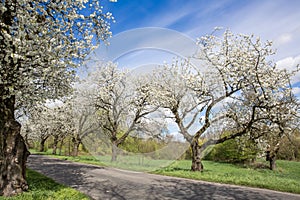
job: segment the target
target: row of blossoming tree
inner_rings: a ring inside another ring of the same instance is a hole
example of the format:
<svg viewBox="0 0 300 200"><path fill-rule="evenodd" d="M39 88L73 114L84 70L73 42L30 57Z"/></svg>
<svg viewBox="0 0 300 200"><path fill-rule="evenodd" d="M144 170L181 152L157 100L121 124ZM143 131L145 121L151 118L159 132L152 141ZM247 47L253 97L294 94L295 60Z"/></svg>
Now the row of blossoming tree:
<svg viewBox="0 0 300 200"><path fill-rule="evenodd" d="M234 34L228 30L221 36L207 35L198 40L198 50L192 59L198 60L196 67L189 59L177 59L173 64L160 66L152 72L136 78L126 70L121 70L113 63L100 64L93 73L76 85L72 84L75 80L75 68L81 66L83 61L98 41L107 39L111 34L109 30L110 13L104 14L98 1L53 1L25 0L5 1L0 4L1 21L0 26L0 63L0 176L0 195L10 196L21 192L29 188L25 179L25 164L29 153L20 131L21 125L16 119L16 114L22 114L24 122L32 120L31 127L36 133L51 132L56 141L66 132L74 132L74 144L80 144L83 138L96 132L104 133L112 144L112 161L117 159L117 147L124 142L131 133L143 129L147 134L158 135L164 124L153 119L153 113L159 112L161 118L172 118L177 125L179 132L190 145L192 152L192 171L203 171L203 166L201 160L203 151L209 146L242 136L260 140L270 144L269 157L271 168L275 167L276 156L281 138L292 134L298 123L299 109L297 100L293 94L290 82L294 72L278 69L270 57L274 53L269 42L264 43L253 36ZM53 108L45 107L44 102L51 99L63 99L65 106ZM88 6L90 12L81 11ZM223 134L225 129L228 134Z"/></svg>

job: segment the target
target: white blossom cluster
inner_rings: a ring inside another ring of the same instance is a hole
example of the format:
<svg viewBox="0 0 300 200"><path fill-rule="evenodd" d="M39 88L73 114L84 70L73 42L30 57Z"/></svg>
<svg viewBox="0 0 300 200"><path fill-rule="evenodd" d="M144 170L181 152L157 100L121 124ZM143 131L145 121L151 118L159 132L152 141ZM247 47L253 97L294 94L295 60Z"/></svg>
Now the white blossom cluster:
<svg viewBox="0 0 300 200"><path fill-rule="evenodd" d="M96 91L94 96L91 100L95 106L98 114L99 122L102 131L101 134L106 134L115 145L121 144L131 132L138 130L141 126L151 122L145 119L148 115L156 110L156 107L149 104L150 98L151 96L145 90L147 83L147 81L140 79L136 79L126 70L118 69L116 64L110 62L98 67L97 70L90 75L86 81L91 85L95 86Z"/></svg>
<svg viewBox="0 0 300 200"><path fill-rule="evenodd" d="M198 58L202 60L201 66L194 67L188 59L175 59L171 65L165 64L152 72L143 76L136 77L128 71L119 69L116 64L110 62L100 65L75 87L75 92L72 99L72 115L75 122L75 131L79 139L90 133L97 133L104 134L117 146L123 142L130 133L145 128L153 132L153 127L160 128L164 126L161 120L151 120L151 115L157 111L159 111L175 121L181 133L189 143L202 140L201 145L219 143L229 139L244 135L256 139L270 134L270 132L281 134L287 132L299 114L299 104L294 97L291 89L290 80L293 75L285 70L279 70L269 57L273 54L270 42L264 43L254 36L236 35L227 30L222 37L218 37L210 35L201 38L198 43L199 47ZM225 131L231 134L222 135Z"/></svg>
<svg viewBox="0 0 300 200"><path fill-rule="evenodd" d="M38 141L45 140L52 135L54 138L60 138L60 139L65 137L74 131L75 126L69 104L64 104L59 106L53 107L49 107L45 105L41 105L36 106L30 110L30 116L28 120L23 124L22 130L22 134L25 138L29 138Z"/></svg>
<svg viewBox="0 0 300 200"><path fill-rule="evenodd" d="M233 34L230 30L226 30L222 37L211 35L204 36L198 40L199 50L196 57L202 60L203 65L198 68L206 68L205 72L196 69L187 61L175 61L171 66L166 65L159 71L152 76L152 82L149 86L149 90L153 96L153 103L171 111L172 116L177 124L181 134L189 141L205 136L208 131L216 134L210 142L218 143L228 139L240 136L244 134L256 134L266 126L287 126L287 122L295 116L299 110L297 107L299 104L292 93L290 81L293 74L286 71L278 69L269 57L275 53L271 48L272 42L263 43L259 38L256 38L252 35ZM232 130L232 135L221 138L222 130L227 129Z"/></svg>
<svg viewBox="0 0 300 200"><path fill-rule="evenodd" d="M223 38L219 38L212 36L203 37L199 44L202 51L209 63L211 67L216 68L221 81L224 92L224 97L232 99L227 104L227 108L226 115L231 117L238 126L243 129L249 129L254 127L258 130L266 123L285 121L284 119L290 119L293 113L297 112L295 106L297 103L293 95L290 80L293 74L286 71L277 69L275 64L270 60L270 56L275 54L271 47L271 42L262 43L259 38L254 38L254 36L242 35L235 35L228 30L224 33Z"/></svg>
<svg viewBox="0 0 300 200"><path fill-rule="evenodd" d="M57 1L51 0L25 0L11 1L5 0L0 2L0 14L1 16L0 27L0 98L3 100L15 95L18 108L28 106L36 102L47 99L55 99L66 94L70 89L70 83L74 80L75 68L80 65L89 52L97 45L100 40L104 41L111 36L109 21L114 20L110 13L102 13L102 7L98 0ZM86 12L83 8L88 8Z"/></svg>

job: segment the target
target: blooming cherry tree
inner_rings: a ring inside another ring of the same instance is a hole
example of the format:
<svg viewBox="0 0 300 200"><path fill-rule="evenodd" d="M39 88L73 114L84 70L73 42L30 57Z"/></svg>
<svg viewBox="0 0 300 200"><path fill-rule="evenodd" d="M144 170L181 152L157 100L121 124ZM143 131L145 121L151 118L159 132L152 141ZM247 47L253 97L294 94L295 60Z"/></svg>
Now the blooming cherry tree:
<svg viewBox="0 0 300 200"><path fill-rule="evenodd" d="M101 127L101 131L100 134L104 134L108 137L112 144L112 161L116 161L117 157L117 147L125 141L129 134L141 128L141 125L146 123L145 117L151 113L156 111L157 107L149 105L149 101L150 95L145 91L143 89L146 84L146 82L137 81L132 77L128 71L124 70L118 69L116 65L112 63L108 63L103 65L89 77L90 85L95 85L96 93L94 100L94 104L98 113L99 122Z"/></svg>
<svg viewBox="0 0 300 200"><path fill-rule="evenodd" d="M69 108L70 112L70 116L73 123L73 130L71 135L73 144L73 156L77 156L78 154L79 145L82 144L83 140L90 134L94 134L100 131L100 123L97 116L97 111L94 106L92 99L94 98L95 94L95 90L94 85L84 81L82 82L77 82L74 87L74 92L72 96L68 101Z"/></svg>
<svg viewBox="0 0 300 200"><path fill-rule="evenodd" d="M81 65L82 61L91 50L100 40L104 40L110 36L109 26L109 22L112 18L111 13L103 13L99 1L95 0L60 1L46 0L5 0L0 3L0 93L0 174L0 195L10 196L20 193L28 188L25 178L25 165L27 157L29 153L20 134L20 125L15 119L15 109L25 109L35 104L46 99L55 99L66 94L70 88L70 84L74 78L74 67Z"/></svg>
<svg viewBox="0 0 300 200"><path fill-rule="evenodd" d="M180 132L191 145L192 153L192 170L197 171L203 171L203 166L201 160L201 152L210 145L220 143L247 134L255 134L258 130L262 130L264 126L269 126L271 121L276 121L274 116L279 116L286 119L287 114L295 112L294 106L289 106L294 102L290 82L292 74L284 70L277 69L275 64L269 58L273 53L270 42L262 43L260 39L253 36L239 34L235 35L231 31L226 30L221 38L213 35L207 35L198 40L199 50L195 58L201 60L200 66L194 67L187 61L182 62L176 61L170 66L167 65L160 71L153 76L152 90L156 92L156 97L153 103L157 104L171 111L173 117L178 126ZM224 129L230 130L230 134L222 135ZM283 107L288 110L282 112ZM261 131L261 133L270 134L267 132Z"/></svg>
<svg viewBox="0 0 300 200"><path fill-rule="evenodd" d="M51 115L52 119L48 119L51 127L51 132L50 134L53 138L53 149L52 154L56 154L56 153L59 141L62 145L64 139L68 136L72 134L74 131L74 125L73 116L69 106L67 102L63 104L49 109L50 113L51 111L50 117Z"/></svg>
<svg viewBox="0 0 300 200"><path fill-rule="evenodd" d="M205 122L199 120L203 119L204 109L206 109L211 101L211 93L205 84L203 76L200 71L200 70L192 66L188 60L177 60L170 66L166 64L152 74L152 83L147 87L152 96L151 103L161 107L166 114L166 117L171 118L175 121L181 134L182 134L186 141L190 143L193 156L193 167L202 170L202 166L201 161L197 167L196 164L198 161L195 159L201 159L200 144L199 146L200 136L195 136L196 127L202 126L206 129Z"/></svg>
<svg viewBox="0 0 300 200"><path fill-rule="evenodd" d="M31 114L30 118L27 123L27 126L29 126L31 130L30 134L29 132L29 137L32 139L38 140L40 144L39 149L40 152L44 152L45 148L44 147L46 141L51 135L54 130L52 129L55 129L54 126L55 121L53 121L56 116L54 114L54 110L45 106L46 105L39 105L37 106L36 106L31 110Z"/></svg>

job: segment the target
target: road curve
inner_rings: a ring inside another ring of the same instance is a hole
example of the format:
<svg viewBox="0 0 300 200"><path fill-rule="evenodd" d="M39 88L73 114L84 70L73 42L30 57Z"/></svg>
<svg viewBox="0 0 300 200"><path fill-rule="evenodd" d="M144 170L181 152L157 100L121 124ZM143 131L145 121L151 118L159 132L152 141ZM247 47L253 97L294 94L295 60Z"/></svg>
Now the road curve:
<svg viewBox="0 0 300 200"><path fill-rule="evenodd" d="M37 171L53 179L58 182L76 189L88 195L93 199L98 200L171 200L175 199L182 200L224 200L222 199L231 200L244 199L263 200L267 199L272 200L278 199L287 200L300 200L300 195L273 191L269 190L213 183L156 175L144 173L133 172L98 166L84 164L61 160L39 155L31 155L28 159L27 167Z"/></svg>

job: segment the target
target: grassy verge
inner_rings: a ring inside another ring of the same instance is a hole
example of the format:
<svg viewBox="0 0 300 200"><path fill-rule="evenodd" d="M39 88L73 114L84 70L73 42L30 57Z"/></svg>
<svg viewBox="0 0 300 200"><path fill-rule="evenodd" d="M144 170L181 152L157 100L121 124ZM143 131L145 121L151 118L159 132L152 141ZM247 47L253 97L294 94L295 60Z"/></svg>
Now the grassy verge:
<svg viewBox="0 0 300 200"><path fill-rule="evenodd" d="M137 155L131 156L133 155L125 156L118 156L118 158L116 162L111 162L111 156L108 155L104 156L100 156L82 155L74 157L75 156L70 156L54 155L48 152L37 152L33 150L30 150L32 154L46 155L51 157L70 161L96 165L101 166L108 166L117 168L121 169L125 169L135 171L150 172L160 168L163 166L167 166L173 162L174 161L168 160L156 160L142 156Z"/></svg>
<svg viewBox="0 0 300 200"><path fill-rule="evenodd" d="M279 191L295 193L300 193L300 162L282 161L277 161L278 169L274 171L264 168L258 168L242 166L224 163L220 163L209 161L204 161L203 163L206 170L202 173L190 171L191 161L185 161L178 161L166 168L155 171L154 173L164 175L186 178L199 180L203 180L213 182L225 183L270 189Z"/></svg>
<svg viewBox="0 0 300 200"><path fill-rule="evenodd" d="M98 165L103 166L107 166L138 171L149 171L152 173L164 175L214 182L223 183L263 188L286 192L296 193L300 194L300 162L287 161L277 160L277 170L273 171L266 168L267 164L263 162L258 165L250 166L246 166L224 163L220 163L209 161L203 161L205 171L201 173L199 172L194 172L190 171L191 161L189 160L183 160L177 161L167 167L158 169L157 166L167 162L163 160L153 160L145 158L142 164L137 158L123 157L119 157L119 162L110 163L110 156L103 156L100 158L96 158L92 156L85 155L85 156L72 157L64 156L54 156L54 157L67 160L78 162ZM125 161L120 160L125 159Z"/></svg>
<svg viewBox="0 0 300 200"><path fill-rule="evenodd" d="M88 200L89 198L85 195L76 190L57 183L51 179L39 173L29 169L27 171L27 179L29 186L29 191L23 193L19 195L12 197L0 197L0 200L63 200Z"/></svg>

